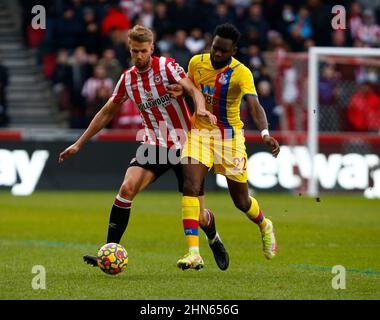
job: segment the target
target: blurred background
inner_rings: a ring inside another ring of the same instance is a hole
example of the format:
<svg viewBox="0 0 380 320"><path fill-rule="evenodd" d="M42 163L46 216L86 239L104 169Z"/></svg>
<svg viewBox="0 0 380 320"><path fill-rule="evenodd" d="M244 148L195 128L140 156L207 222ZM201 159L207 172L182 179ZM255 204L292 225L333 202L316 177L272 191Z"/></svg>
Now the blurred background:
<svg viewBox="0 0 380 320"><path fill-rule="evenodd" d="M92 118L108 99L122 71L131 65L126 33L134 24L141 24L153 29L155 33L155 54L174 57L185 69L192 55L209 51L213 30L216 25L226 22L234 23L242 33L236 58L248 66L253 74L260 101L266 111L270 130L285 146L306 145L308 90L308 49L313 46L346 47L380 47L380 0L339 1L345 8L345 28L333 30L331 23L334 16L332 9L337 1L317 0L266 0L168 0L164 1L142 0L58 0L20 1L0 0L0 128L0 143L13 140L72 139L85 129ZM380 106L379 59L375 57L345 57L337 55L321 57L318 66L319 136L320 150L327 156L333 152L367 154L379 154ZM135 140L135 131L141 128L141 119L136 108L128 99L118 114L98 139L126 141ZM257 143L261 140L243 101L240 113L245 124L247 142ZM36 5L42 5L46 10L46 29L34 29L30 23L36 15L31 9ZM373 178L372 170L378 165L367 166L369 187Z"/></svg>

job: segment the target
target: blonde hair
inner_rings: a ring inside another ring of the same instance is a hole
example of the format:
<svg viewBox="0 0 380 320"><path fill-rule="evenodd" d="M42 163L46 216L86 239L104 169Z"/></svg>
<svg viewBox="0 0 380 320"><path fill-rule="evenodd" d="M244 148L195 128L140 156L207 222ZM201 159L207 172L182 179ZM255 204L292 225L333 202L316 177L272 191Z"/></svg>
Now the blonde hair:
<svg viewBox="0 0 380 320"><path fill-rule="evenodd" d="M146 42L153 43L153 37L154 39L153 33L149 28L139 25L135 25L133 28L128 31L128 41L132 41L141 42Z"/></svg>

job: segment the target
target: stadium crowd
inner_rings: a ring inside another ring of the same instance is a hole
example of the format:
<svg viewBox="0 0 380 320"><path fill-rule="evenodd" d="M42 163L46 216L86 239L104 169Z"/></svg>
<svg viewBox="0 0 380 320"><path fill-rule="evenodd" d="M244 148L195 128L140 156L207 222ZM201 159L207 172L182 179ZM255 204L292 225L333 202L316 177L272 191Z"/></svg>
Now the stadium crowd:
<svg viewBox="0 0 380 320"><path fill-rule="evenodd" d="M70 126L74 128L84 128L110 95L115 84L122 70L129 67L130 61L126 33L132 25L141 24L153 29L156 37L156 54L174 57L179 64L186 68L188 62L192 55L209 50L213 31L216 25L226 22L230 22L236 25L242 33L236 58L243 62L252 70L261 103L266 110L271 130L283 129L280 119L284 112L284 95L276 94L273 79L264 53L271 52L278 56L287 52L305 53L311 45L330 46L378 47L380 43L380 1L374 0L341 1L347 11L347 30L332 30L331 25L332 14L331 10L336 1L307 0L303 1L293 0L167 0L163 1L143 0L67 0L37 1L47 8L47 30L34 30L30 24L30 11L35 1L22 0L24 12L24 27L26 43L30 48L36 48L40 62L44 69L45 75L51 81L61 109L69 111L71 115ZM138 112L128 100L110 127L117 128L138 128L141 124ZM330 100L339 95L339 90L334 89L337 79L326 70L321 76L321 83L327 91L321 92L320 98ZM289 61L285 60L282 70L287 70L287 94L292 97L298 89L291 84L296 72L285 66ZM358 126L347 115L348 130L365 130L369 124ZM242 114L248 129L253 129L254 125L242 103ZM375 78L364 77L357 79L358 91L364 92L359 84L377 81L377 73ZM350 106L358 99L351 98ZM378 98L378 92L370 91Z"/></svg>

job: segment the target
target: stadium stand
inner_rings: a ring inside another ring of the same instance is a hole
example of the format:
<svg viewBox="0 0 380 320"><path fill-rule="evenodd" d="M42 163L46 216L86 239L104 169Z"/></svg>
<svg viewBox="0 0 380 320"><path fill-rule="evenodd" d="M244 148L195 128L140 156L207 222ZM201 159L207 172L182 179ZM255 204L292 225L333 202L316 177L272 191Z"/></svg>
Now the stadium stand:
<svg viewBox="0 0 380 320"><path fill-rule="evenodd" d="M258 88L263 80L263 87L269 87L271 96L264 99L270 102L273 119L272 130L291 130L304 131L306 127L306 103L305 86L307 74L307 51L310 46L329 46L378 47L380 42L379 6L363 0L353 1L343 1L347 11L348 29L335 31L328 27L331 23L333 1L309 0L300 1L218 0L164 0L160 1L146 0L83 0L21 1L0 0L0 56L10 75L7 96L8 113L11 120L8 126L13 127L47 126L77 128L85 128L89 117L97 107L87 110L83 88L86 81L92 77L98 64L106 67L106 75L115 83L122 69L128 68L130 64L126 33L130 26L139 23L153 28L156 34L156 54L173 56L186 68L187 62L193 54L209 50L213 28L218 24L228 21L236 24L242 32L242 37L236 57L251 68ZM347 112L350 99L363 80L347 74L341 64L330 62L330 66L321 66L321 86L329 90L321 89L321 116L328 119L327 124L321 131L356 130L348 118ZM32 18L31 9L36 4L44 5L47 13L47 30L35 30L29 25ZM324 78L329 69L333 68L335 80ZM332 91L339 108L332 107L332 99L327 97ZM133 114L127 110L131 105L126 105L123 109L124 115ZM378 87L374 85L374 94L379 95ZM243 102L242 114L248 114ZM135 118L130 121L125 119L125 123L135 123ZM337 88L330 91L334 81Z"/></svg>
<svg viewBox="0 0 380 320"><path fill-rule="evenodd" d="M3 65L7 68L9 76L8 85L6 89L6 95L8 110L8 115L10 119L9 127L58 127L65 126L65 119L64 114L59 114L51 89L49 82L44 76L42 66L38 64L35 52L31 49L24 45L23 37L21 8L18 3L14 1L2 0L0 3L0 56Z"/></svg>

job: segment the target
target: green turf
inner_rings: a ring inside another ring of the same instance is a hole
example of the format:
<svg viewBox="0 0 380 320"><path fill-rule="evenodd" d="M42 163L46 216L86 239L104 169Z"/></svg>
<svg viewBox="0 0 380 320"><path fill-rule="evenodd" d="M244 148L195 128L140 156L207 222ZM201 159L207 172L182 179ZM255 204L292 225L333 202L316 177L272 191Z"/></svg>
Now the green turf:
<svg viewBox="0 0 380 320"><path fill-rule="evenodd" d="M129 264L126 271L116 276L110 276L82 262L82 255L95 253L105 239L110 209L114 196L113 192L37 192L29 197L13 197L3 190L0 194L0 299L270 299L380 299L380 201L362 199L358 197L322 196L320 202L300 196L269 194L258 194L257 198L265 214L274 221L279 247L279 254L273 261L267 261L263 256L258 228L234 208L227 192L207 193L207 205L216 213L218 229L230 254L230 268L223 272L217 268L203 235L201 239L201 252L206 264L202 271L179 271L175 265L178 258L185 253L186 246L181 220L180 195L176 193L160 193L146 192L139 195L135 200L128 230L121 241L129 253ZM346 290L334 290L331 285L334 275L330 272L334 265L343 265L346 269ZM46 272L46 290L33 290L31 284L34 276L31 268L35 265L44 265Z"/></svg>

